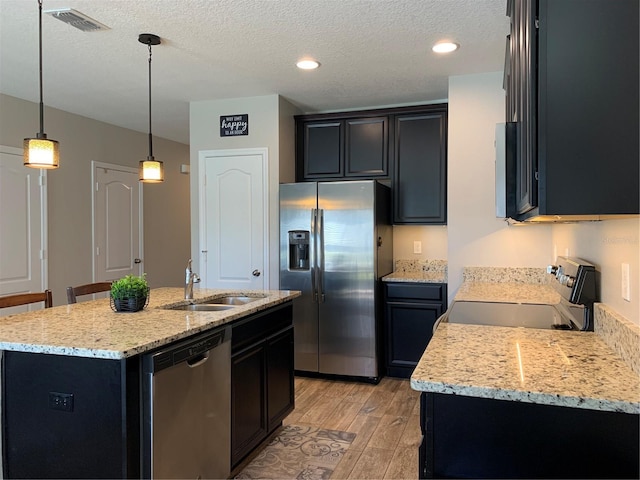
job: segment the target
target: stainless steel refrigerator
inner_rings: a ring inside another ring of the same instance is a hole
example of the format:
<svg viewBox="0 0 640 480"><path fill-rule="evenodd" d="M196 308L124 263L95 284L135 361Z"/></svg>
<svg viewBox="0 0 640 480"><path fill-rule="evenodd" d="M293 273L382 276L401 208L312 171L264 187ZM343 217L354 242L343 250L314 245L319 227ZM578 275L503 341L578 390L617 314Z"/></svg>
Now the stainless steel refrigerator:
<svg viewBox="0 0 640 480"><path fill-rule="evenodd" d="M346 376L365 377L376 382L380 376L382 298L380 278L392 271L392 232L390 212L390 189L376 181L343 181L339 182L309 182L280 185L280 289L301 290L303 295L293 301L295 367L297 371Z"/></svg>

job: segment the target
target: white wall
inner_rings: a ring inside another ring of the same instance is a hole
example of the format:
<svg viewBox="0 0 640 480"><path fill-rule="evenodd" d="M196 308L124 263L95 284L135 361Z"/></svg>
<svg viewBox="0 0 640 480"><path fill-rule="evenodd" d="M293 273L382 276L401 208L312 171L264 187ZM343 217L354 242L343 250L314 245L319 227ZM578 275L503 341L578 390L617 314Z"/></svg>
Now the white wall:
<svg viewBox="0 0 640 480"><path fill-rule="evenodd" d="M293 178L294 154L294 123L293 114L301 113L286 100L277 95L194 102L190 103L191 211L191 253L194 264L194 271L200 271L199 258L200 247L199 242L199 210L198 159L200 151L267 147L269 162L268 170L269 180L269 237L270 247L268 288L277 289L279 285L279 184L281 177L287 179ZM249 114L249 134L245 136L227 137L219 137L219 119L221 115Z"/></svg>
<svg viewBox="0 0 640 480"><path fill-rule="evenodd" d="M494 143L496 123L504 122L504 92L502 88L502 72L449 77L448 158L448 258L449 298L454 296L462 281L462 269L466 266L537 267L544 267L552 261L550 225L511 226L495 216L495 152Z"/></svg>

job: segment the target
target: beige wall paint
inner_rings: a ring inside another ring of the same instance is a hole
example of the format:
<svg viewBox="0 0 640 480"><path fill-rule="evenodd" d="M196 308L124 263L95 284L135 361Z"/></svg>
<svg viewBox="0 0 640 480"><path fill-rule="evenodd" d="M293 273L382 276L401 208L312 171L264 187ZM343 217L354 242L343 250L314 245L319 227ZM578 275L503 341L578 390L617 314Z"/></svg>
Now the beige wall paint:
<svg viewBox="0 0 640 480"><path fill-rule="evenodd" d="M502 88L502 72L449 77L448 155L448 253L449 295L451 300L462 282L462 268L467 266L544 267L551 261L551 227L547 225L534 225L523 227L510 226L504 221L495 217L495 152L494 143L496 123L504 122L504 92Z"/></svg>
<svg viewBox="0 0 640 480"><path fill-rule="evenodd" d="M543 267L554 262L556 255L576 256L596 265L600 275L600 292L602 301L636 324L640 324L640 220L636 218L572 224L559 224L508 226L504 221L494 218L494 126L504 120L504 93L502 89L502 72L452 77L449 82L448 228L449 293L451 299L460 285L463 266L482 266ZM623 300L621 294L621 263L630 264L631 302Z"/></svg>
<svg viewBox="0 0 640 480"><path fill-rule="evenodd" d="M279 183L290 183L295 182L295 121L294 116L302 113L299 109L282 97L279 98Z"/></svg>
<svg viewBox="0 0 640 480"><path fill-rule="evenodd" d="M53 291L54 305L66 304L66 286L92 282L92 237L91 226L92 208L91 161L96 161L134 167L147 156L148 134L125 129L55 109L45 107L45 131L49 137L60 142L60 169L48 172L48 194L49 286ZM184 264L189 254L189 178L179 173L179 164L189 162L189 150L187 145L154 137L154 153L157 159L164 161L166 181L162 184L144 186L144 268L152 287L182 285ZM22 149L23 138L35 136L38 129L38 104L0 94L0 144Z"/></svg>
<svg viewBox="0 0 640 480"><path fill-rule="evenodd" d="M397 225L393 227L393 255L394 261L399 260L446 260L448 255L447 250L447 243L448 239L447 226ZM414 254L414 241L421 241L422 254Z"/></svg>
<svg viewBox="0 0 640 480"><path fill-rule="evenodd" d="M277 95L194 102L190 103L190 143L191 177L191 249L194 262L194 270L199 269L199 213L198 159L200 151L267 147L269 160L269 240L270 244L268 288L277 289L279 285L279 185L281 178L289 179L293 177L291 169L294 164L293 140L294 136L294 115L300 112L286 100ZM219 137L219 119L221 115L249 114L249 132L248 136L226 137Z"/></svg>
<svg viewBox="0 0 640 480"><path fill-rule="evenodd" d="M552 226L552 249L556 251L558 255L564 255L567 251L570 256L576 256L596 265L596 269L600 272L600 288L601 300L629 320L640 325L640 219L635 218L621 220L608 220L600 222L590 222L574 224L560 224ZM630 301L623 300L621 284L622 278L622 262L630 265Z"/></svg>

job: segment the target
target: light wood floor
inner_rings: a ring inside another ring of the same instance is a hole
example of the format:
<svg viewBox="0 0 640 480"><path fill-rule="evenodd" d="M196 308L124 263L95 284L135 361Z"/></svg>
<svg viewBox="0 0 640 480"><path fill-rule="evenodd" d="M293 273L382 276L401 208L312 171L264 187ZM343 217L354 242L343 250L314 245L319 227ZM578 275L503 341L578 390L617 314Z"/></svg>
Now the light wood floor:
<svg viewBox="0 0 640 480"><path fill-rule="evenodd" d="M420 441L419 404L419 393L411 389L408 379L383 378L378 385L353 382L295 377L296 409L285 419L284 424L305 425L343 431L354 432L357 436L331 476L331 480L348 479L418 479L418 448Z"/></svg>

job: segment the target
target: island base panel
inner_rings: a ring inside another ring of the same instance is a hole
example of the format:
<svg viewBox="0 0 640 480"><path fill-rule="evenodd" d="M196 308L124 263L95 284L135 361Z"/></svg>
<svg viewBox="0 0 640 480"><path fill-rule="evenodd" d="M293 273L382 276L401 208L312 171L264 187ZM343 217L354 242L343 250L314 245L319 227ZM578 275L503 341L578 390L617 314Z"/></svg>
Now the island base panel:
<svg viewBox="0 0 640 480"><path fill-rule="evenodd" d="M140 476L134 460L130 465L127 459L136 454L139 445L127 430L126 403L134 400L126 398L125 361L5 351L3 355L3 464L5 478L123 478Z"/></svg>

